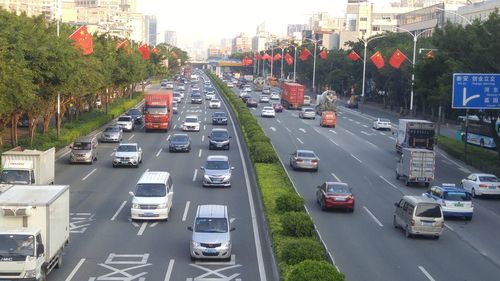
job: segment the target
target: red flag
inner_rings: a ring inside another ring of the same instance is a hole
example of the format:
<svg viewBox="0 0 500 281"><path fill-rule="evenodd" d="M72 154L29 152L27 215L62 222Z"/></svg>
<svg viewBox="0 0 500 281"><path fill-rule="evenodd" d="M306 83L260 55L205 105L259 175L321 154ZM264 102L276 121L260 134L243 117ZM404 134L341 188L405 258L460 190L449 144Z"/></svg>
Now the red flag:
<svg viewBox="0 0 500 281"><path fill-rule="evenodd" d="M93 40L91 35L89 34L86 26L81 26L74 32L68 37L73 40L76 47L81 49L83 55L88 55L92 53L93 53Z"/></svg>
<svg viewBox="0 0 500 281"><path fill-rule="evenodd" d="M171 55L174 59L178 59L178 56L175 51L171 51Z"/></svg>
<svg viewBox="0 0 500 281"><path fill-rule="evenodd" d="M434 53L431 49L426 55L425 57L428 59L434 59L435 55L434 57Z"/></svg>
<svg viewBox="0 0 500 281"><path fill-rule="evenodd" d="M400 68L401 64L405 61L406 57L399 49L396 49L392 55L389 61L389 63L392 67L397 69Z"/></svg>
<svg viewBox="0 0 500 281"><path fill-rule="evenodd" d="M373 62L377 69L379 69L383 68L385 63L384 64L384 59L382 55L378 50L377 52L370 57L370 60Z"/></svg>
<svg viewBox="0 0 500 281"><path fill-rule="evenodd" d="M158 50L155 46L152 50L152 51L154 54L158 54L160 52L159 49Z"/></svg>
<svg viewBox="0 0 500 281"><path fill-rule="evenodd" d="M248 66L252 64L253 63L252 59L251 59L247 56L245 56L242 60L242 65L244 66Z"/></svg>
<svg viewBox="0 0 500 281"><path fill-rule="evenodd" d="M275 54L273 60L276 61L280 60L282 57L278 52L276 55Z"/></svg>
<svg viewBox="0 0 500 281"><path fill-rule="evenodd" d="M351 51L348 55L348 56L351 60L355 62L356 61L362 58L353 50L354 51Z"/></svg>
<svg viewBox="0 0 500 281"><path fill-rule="evenodd" d="M300 60L304 61L308 59L307 58L311 55L311 52L306 48L305 47L300 56Z"/></svg>
<svg viewBox="0 0 500 281"><path fill-rule="evenodd" d="M147 44L143 44L141 45L140 45L138 49L142 56L142 58L146 60L149 59L150 54L150 50L148 45Z"/></svg>
<svg viewBox="0 0 500 281"><path fill-rule="evenodd" d="M326 60L327 58L327 52L326 50L322 50L319 54L321 58L321 59Z"/></svg>
<svg viewBox="0 0 500 281"><path fill-rule="evenodd" d="M255 59L258 60L262 60L262 56L258 53L255 55Z"/></svg>
<svg viewBox="0 0 500 281"><path fill-rule="evenodd" d="M293 60L292 56L288 53L286 53L284 57L284 58L288 65L289 63L289 65L293 64Z"/></svg>
<svg viewBox="0 0 500 281"><path fill-rule="evenodd" d="M267 53L265 53L262 57L263 60L270 60L271 58L271 56Z"/></svg>

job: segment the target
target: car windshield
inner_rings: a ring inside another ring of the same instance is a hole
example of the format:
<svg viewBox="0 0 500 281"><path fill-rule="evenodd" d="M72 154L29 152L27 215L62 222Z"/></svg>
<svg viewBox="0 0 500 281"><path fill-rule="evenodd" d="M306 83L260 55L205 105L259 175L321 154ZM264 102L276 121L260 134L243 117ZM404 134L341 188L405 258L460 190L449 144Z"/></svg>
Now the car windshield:
<svg viewBox="0 0 500 281"><path fill-rule="evenodd" d="M381 118L380 120L379 118L379 122L383 122L390 123L390 120L389 119L385 119Z"/></svg>
<svg viewBox="0 0 500 281"><path fill-rule="evenodd" d="M125 117L120 117L119 116L118 121L128 121L126 122L131 121L131 117L127 116L123 116Z"/></svg>
<svg viewBox="0 0 500 281"><path fill-rule="evenodd" d="M149 114L158 115L162 114L166 114L168 113L168 109L165 107L149 107L146 109L146 113Z"/></svg>
<svg viewBox="0 0 500 281"><path fill-rule="evenodd" d="M500 181L497 177L493 176L479 176L479 181L484 182L500 182Z"/></svg>
<svg viewBox="0 0 500 281"><path fill-rule="evenodd" d="M164 184L139 184L136 186L136 190L134 195L137 197L165 197L166 195L166 188Z"/></svg>
<svg viewBox="0 0 500 281"><path fill-rule="evenodd" d="M137 109L132 109L128 111L127 114L128 115L141 115L141 112Z"/></svg>
<svg viewBox="0 0 500 281"><path fill-rule="evenodd" d="M418 217L426 217L437 218L441 217L441 213L440 206L436 204L418 204L415 214Z"/></svg>
<svg viewBox="0 0 500 281"><path fill-rule="evenodd" d="M105 132L119 132L120 130L120 128L118 127L107 127L105 130Z"/></svg>
<svg viewBox="0 0 500 281"><path fill-rule="evenodd" d="M197 123L198 121L198 119L194 117L189 117L185 119L185 122L188 123Z"/></svg>
<svg viewBox="0 0 500 281"><path fill-rule="evenodd" d="M217 139L227 139L228 137L228 133L225 131L214 131L211 133L211 137Z"/></svg>
<svg viewBox="0 0 500 281"><path fill-rule="evenodd" d="M304 108L304 112L314 112L314 110L310 108L306 108L305 110Z"/></svg>
<svg viewBox="0 0 500 281"><path fill-rule="evenodd" d="M176 97L180 97L182 96L178 93L174 93L173 96Z"/></svg>
<svg viewBox="0 0 500 281"><path fill-rule="evenodd" d="M171 140L175 142L187 142L189 137L186 135L174 135Z"/></svg>
<svg viewBox="0 0 500 281"><path fill-rule="evenodd" d="M191 97L194 98L200 98L201 96L201 94L197 93L192 93Z"/></svg>
<svg viewBox="0 0 500 281"><path fill-rule="evenodd" d="M212 101L210 102L215 103L219 103L220 101L216 99L212 99Z"/></svg>
<svg viewBox="0 0 500 281"><path fill-rule="evenodd" d="M328 185L326 190L328 194L349 194L351 193L348 187L347 186L339 185L335 185L331 184L333 185Z"/></svg>
<svg viewBox="0 0 500 281"><path fill-rule="evenodd" d="M195 232L208 233L224 233L228 232L228 224L227 219L223 218L197 218L195 222Z"/></svg>
<svg viewBox="0 0 500 281"><path fill-rule="evenodd" d="M229 163L226 161L207 161L206 168L206 169L215 170L225 170L229 169Z"/></svg>
<svg viewBox="0 0 500 281"><path fill-rule="evenodd" d="M137 147L134 145L121 145L117 148L117 152L137 152Z"/></svg>
<svg viewBox="0 0 500 281"><path fill-rule="evenodd" d="M73 150L90 150L91 148L91 143L89 142L75 142L73 145Z"/></svg>
<svg viewBox="0 0 500 281"><path fill-rule="evenodd" d="M271 107L264 107L263 110L268 110L272 111L274 109Z"/></svg>
<svg viewBox="0 0 500 281"><path fill-rule="evenodd" d="M30 173L29 171L17 170L13 170L3 169L0 175L0 183L5 184L30 184Z"/></svg>
<svg viewBox="0 0 500 281"><path fill-rule="evenodd" d="M305 157L310 158L314 158L317 156L314 153L310 152L299 152L298 155L298 157Z"/></svg>
<svg viewBox="0 0 500 281"><path fill-rule="evenodd" d="M213 117L225 117L226 116L225 113L221 112L216 112L218 113L215 113L214 112Z"/></svg>
<svg viewBox="0 0 500 281"><path fill-rule="evenodd" d="M471 199L469 195L467 193L463 192L445 192L443 198L444 200L455 201L471 201Z"/></svg>
<svg viewBox="0 0 500 281"><path fill-rule="evenodd" d="M34 256L35 250L34 236L25 234L0 234L0 256L6 261L25 261L27 256Z"/></svg>

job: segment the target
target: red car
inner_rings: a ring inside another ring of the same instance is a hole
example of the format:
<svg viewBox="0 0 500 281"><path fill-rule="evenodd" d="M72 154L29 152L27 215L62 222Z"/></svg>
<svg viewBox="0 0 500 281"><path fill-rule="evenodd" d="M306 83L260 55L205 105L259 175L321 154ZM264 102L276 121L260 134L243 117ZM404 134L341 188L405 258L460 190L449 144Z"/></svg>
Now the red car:
<svg viewBox="0 0 500 281"><path fill-rule="evenodd" d="M279 103L273 103L272 106L276 113L277 112L283 112L284 107Z"/></svg>
<svg viewBox="0 0 500 281"><path fill-rule="evenodd" d="M348 184L339 182L326 182L316 188L318 188L316 195L318 203L323 211L330 209L345 209L351 212L355 211L354 210L355 200L354 195Z"/></svg>

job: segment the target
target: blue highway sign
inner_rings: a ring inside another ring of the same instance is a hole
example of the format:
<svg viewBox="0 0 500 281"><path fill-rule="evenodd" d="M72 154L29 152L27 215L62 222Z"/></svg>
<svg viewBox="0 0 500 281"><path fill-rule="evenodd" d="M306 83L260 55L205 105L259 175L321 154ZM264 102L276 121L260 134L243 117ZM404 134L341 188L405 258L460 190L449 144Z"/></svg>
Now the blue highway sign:
<svg viewBox="0 0 500 281"><path fill-rule="evenodd" d="M475 109L500 109L500 74L474 73L453 73L453 79L452 108Z"/></svg>

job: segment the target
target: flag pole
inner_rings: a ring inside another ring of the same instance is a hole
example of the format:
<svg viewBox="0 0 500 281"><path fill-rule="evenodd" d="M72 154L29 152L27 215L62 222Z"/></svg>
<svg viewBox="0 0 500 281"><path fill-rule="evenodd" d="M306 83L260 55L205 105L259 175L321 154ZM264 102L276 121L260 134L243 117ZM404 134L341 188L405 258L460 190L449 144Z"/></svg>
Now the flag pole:
<svg viewBox="0 0 500 281"><path fill-rule="evenodd" d="M296 65L297 61L296 57L297 53L297 46L294 45L294 64L293 77L293 81L296 82Z"/></svg>

